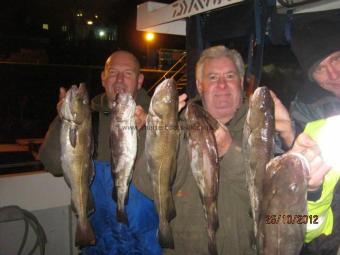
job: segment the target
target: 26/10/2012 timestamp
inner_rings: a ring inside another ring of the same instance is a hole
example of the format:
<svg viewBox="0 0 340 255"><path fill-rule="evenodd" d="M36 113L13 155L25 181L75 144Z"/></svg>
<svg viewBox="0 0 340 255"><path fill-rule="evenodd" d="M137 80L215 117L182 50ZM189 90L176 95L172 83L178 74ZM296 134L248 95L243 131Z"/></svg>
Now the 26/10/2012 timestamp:
<svg viewBox="0 0 340 255"><path fill-rule="evenodd" d="M311 224L318 224L318 215L278 215L272 214L274 215L265 215L265 224Z"/></svg>

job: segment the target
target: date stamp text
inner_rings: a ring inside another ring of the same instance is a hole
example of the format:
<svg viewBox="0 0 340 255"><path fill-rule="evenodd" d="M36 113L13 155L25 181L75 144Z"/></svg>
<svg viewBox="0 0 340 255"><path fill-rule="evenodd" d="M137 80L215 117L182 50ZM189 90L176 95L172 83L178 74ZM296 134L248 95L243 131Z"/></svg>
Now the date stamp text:
<svg viewBox="0 0 340 255"><path fill-rule="evenodd" d="M283 215L277 214L279 215L274 214L272 215L265 215L265 224L318 224L318 215Z"/></svg>

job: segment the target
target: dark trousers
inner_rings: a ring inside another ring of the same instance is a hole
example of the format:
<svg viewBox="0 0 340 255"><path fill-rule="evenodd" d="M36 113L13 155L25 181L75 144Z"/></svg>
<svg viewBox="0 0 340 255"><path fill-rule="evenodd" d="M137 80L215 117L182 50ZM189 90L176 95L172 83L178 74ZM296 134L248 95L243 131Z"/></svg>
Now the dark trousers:
<svg viewBox="0 0 340 255"><path fill-rule="evenodd" d="M323 235L320 236L309 243L304 245L300 254L301 255L336 255L340 245L340 183L339 181L335 188L333 200L331 205L334 217L334 221L333 230L332 234L327 236Z"/></svg>

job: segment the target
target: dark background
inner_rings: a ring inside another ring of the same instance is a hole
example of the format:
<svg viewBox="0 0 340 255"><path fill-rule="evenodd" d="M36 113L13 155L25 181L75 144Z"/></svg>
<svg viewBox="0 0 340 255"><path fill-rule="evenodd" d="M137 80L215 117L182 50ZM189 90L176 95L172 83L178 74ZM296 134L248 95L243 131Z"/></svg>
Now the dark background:
<svg viewBox="0 0 340 255"><path fill-rule="evenodd" d="M100 76L105 60L111 52L117 49L129 50L137 56L144 67L146 66L146 43L144 39L144 32L136 31L136 15L137 5L146 1L136 0L47 0L12 0L1 3L0 10L0 75L0 144L15 143L17 138L42 138L45 134L51 121L56 115L56 106L60 86L68 87L73 84L86 83L91 97L103 91L100 80ZM277 93L287 107L298 89L305 81L301 70L287 43L283 40L273 43L272 38L266 37L263 58L263 64L261 84L269 87ZM228 10L224 13L218 11L214 12L215 16L209 19L205 31L205 36L210 38L211 45L223 44L228 47L238 49L247 63L249 40L249 35L244 34L254 23L246 1L245 5ZM143 86L148 88L165 73L157 71L159 64L158 53L160 49L169 49L186 50L186 37L173 35L157 34L156 39L150 46L152 64L151 69L143 69L146 78ZM0 153L0 171L1 164L23 159L28 157L33 161L32 155L18 155ZM98 30L105 30L108 35L103 38L98 36ZM91 27L85 23L90 19L95 23ZM157 2L170 3L174 0L165 0ZM224 19L217 27L214 22ZM48 30L44 29L42 24L48 24ZM193 64L189 66L190 71L194 70ZM282 31L275 37L280 38ZM244 19L239 20L242 14ZM207 13L206 18L211 14Z"/></svg>

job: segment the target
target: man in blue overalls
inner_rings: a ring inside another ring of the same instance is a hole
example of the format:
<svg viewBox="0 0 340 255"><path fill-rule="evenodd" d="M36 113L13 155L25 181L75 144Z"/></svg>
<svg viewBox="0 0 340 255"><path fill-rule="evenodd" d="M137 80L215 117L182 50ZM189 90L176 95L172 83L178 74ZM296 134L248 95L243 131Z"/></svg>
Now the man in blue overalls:
<svg viewBox="0 0 340 255"><path fill-rule="evenodd" d="M110 116L109 102L114 98L117 93L125 92L133 95L137 105L135 115L136 124L138 129L138 148L134 171L143 171L145 163L141 156L144 149L145 131L144 124L150 100L145 91L141 88L144 78L140 71L140 64L134 55L125 51L115 51L106 61L104 70L101 74L102 85L106 92L97 96L91 102L94 136L96 151L94 158L95 172L95 177L91 186L91 192L94 200L95 212L89 217L96 236L96 245L83 247L82 254L87 255L91 254L124 255L128 254L157 255L162 253L157 237L158 217L153 201L149 199L136 189L132 181L130 185L128 199L125 209L127 213L129 225L118 223L116 217L116 204L112 198L113 184L110 165L110 150L109 146ZM59 140L60 130L60 120L58 116L51 124L43 145L40 150L40 159L47 170L56 176L62 175L60 160L60 144ZM60 100L57 106L59 110L66 92L65 88L60 88Z"/></svg>

